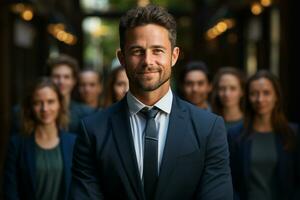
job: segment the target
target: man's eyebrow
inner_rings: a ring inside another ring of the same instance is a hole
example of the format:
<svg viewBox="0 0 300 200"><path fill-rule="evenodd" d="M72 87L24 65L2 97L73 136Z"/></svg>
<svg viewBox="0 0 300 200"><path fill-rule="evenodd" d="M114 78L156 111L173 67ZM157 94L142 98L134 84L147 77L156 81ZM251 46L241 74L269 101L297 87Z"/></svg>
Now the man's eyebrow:
<svg viewBox="0 0 300 200"><path fill-rule="evenodd" d="M158 48L162 49L166 49L164 46L160 45L153 45L149 48L154 49ZM143 49L143 47L139 45L133 45L129 47L129 50L140 48Z"/></svg>
<svg viewBox="0 0 300 200"><path fill-rule="evenodd" d="M133 45L129 47L129 50L140 48L143 48L139 45Z"/></svg>
<svg viewBox="0 0 300 200"><path fill-rule="evenodd" d="M155 48L166 49L164 46L158 45L152 45L151 48Z"/></svg>

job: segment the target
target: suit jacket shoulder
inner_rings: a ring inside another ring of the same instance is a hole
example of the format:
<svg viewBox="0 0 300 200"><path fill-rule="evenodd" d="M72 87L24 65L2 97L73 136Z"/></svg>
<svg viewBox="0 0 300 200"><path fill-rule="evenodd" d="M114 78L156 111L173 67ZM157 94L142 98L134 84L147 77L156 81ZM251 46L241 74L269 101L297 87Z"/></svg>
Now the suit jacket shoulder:
<svg viewBox="0 0 300 200"><path fill-rule="evenodd" d="M203 109L197 107L185 101L180 99L181 98L176 97L176 101L179 103L177 104L183 107L189 114L190 117L193 124L196 128L198 130L202 130L196 132L201 132L202 135L206 135L207 136L211 131L216 122L216 121L220 120L222 123L223 121L222 117L219 116L213 113Z"/></svg>

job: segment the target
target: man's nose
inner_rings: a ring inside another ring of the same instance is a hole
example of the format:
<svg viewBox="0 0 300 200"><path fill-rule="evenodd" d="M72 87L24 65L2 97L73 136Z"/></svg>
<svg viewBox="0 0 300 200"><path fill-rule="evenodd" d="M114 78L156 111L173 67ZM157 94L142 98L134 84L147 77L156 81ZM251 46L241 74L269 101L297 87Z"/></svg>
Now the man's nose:
<svg viewBox="0 0 300 200"><path fill-rule="evenodd" d="M154 60L153 57L154 59L154 57L150 51L145 51L144 58L144 63L147 65L152 65Z"/></svg>

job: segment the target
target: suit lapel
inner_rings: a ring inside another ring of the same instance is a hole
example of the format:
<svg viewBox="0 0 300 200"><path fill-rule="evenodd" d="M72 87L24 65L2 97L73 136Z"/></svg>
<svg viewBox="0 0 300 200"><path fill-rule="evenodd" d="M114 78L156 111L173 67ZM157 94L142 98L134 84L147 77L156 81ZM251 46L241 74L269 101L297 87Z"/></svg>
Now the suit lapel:
<svg viewBox="0 0 300 200"><path fill-rule="evenodd" d="M136 193L137 199L144 199L143 194L143 189L139 173L139 168L138 170L133 141L129 121L127 104L126 97L119 103L119 109L113 114L111 119L113 135L116 142L118 149L119 154L120 152L121 159L130 182L133 187L134 192Z"/></svg>
<svg viewBox="0 0 300 200"><path fill-rule="evenodd" d="M157 187L156 195L156 199L160 199L159 196L163 191L164 188L166 188L168 180L171 175L176 164L177 158L180 154L182 145L184 141L186 130L187 132L186 126L187 112L179 107L179 101L174 94L173 104L172 102L172 107L169 119L169 123L164 151L160 169L159 177Z"/></svg>

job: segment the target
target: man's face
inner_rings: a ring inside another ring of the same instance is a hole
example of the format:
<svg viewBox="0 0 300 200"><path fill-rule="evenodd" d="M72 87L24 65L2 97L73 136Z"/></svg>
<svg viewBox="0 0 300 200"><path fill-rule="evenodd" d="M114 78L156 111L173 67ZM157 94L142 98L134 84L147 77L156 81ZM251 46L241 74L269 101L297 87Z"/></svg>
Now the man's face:
<svg viewBox="0 0 300 200"><path fill-rule="evenodd" d="M183 90L184 96L186 100L196 105L201 107L207 101L208 95L211 90L211 86L208 81L207 76L202 71L198 70L192 70L187 73L184 80L183 86Z"/></svg>
<svg viewBox="0 0 300 200"><path fill-rule="evenodd" d="M125 68L128 76L131 91L140 93L154 91L158 89L165 92L169 87L169 82L171 74L171 67L176 63L179 53L179 49L177 46L172 50L168 30L161 26L153 24L149 24L147 25L140 26L127 30L125 37L125 43L123 52L118 52L118 56L121 63Z"/></svg>
<svg viewBox="0 0 300 200"><path fill-rule="evenodd" d="M83 71L85 72L81 72L79 78L79 90L80 96L83 101L88 104L92 103L97 102L100 95L102 91L102 86L99 80L99 75L92 71Z"/></svg>
<svg viewBox="0 0 300 200"><path fill-rule="evenodd" d="M58 65L54 68L53 69L51 73L51 78L53 81L58 87L63 96L67 96L71 95L71 93L76 83L76 81L74 75L73 75L71 67L67 66L69 65L61 64L63 65Z"/></svg>

